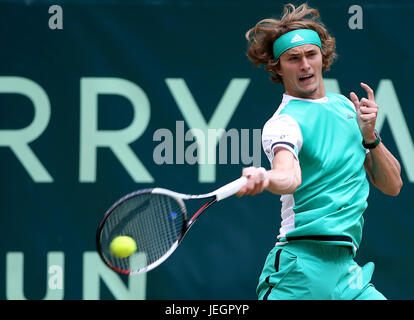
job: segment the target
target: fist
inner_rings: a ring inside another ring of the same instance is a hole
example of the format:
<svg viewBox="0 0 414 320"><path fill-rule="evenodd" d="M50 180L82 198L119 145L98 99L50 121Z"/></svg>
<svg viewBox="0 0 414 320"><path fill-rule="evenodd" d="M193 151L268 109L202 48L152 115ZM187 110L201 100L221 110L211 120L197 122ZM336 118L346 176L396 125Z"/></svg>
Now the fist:
<svg viewBox="0 0 414 320"><path fill-rule="evenodd" d="M236 195L240 197L244 195L253 195L261 193L267 187L269 183L266 177L267 173L264 168L248 167L249 168L244 168L242 172L242 176L249 178L247 182L239 191Z"/></svg>

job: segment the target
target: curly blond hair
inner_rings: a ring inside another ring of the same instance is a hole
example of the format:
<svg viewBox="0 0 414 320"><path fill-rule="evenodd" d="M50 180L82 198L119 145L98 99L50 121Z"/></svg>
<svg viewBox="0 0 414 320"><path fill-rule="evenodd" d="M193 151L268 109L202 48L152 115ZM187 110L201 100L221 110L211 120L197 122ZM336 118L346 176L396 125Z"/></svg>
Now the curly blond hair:
<svg viewBox="0 0 414 320"><path fill-rule="evenodd" d="M284 34L291 31L299 29L311 29L317 32L321 40L322 46L322 54L323 72L328 71L336 58L337 58L335 40L328 32L326 28L319 18L319 10L310 7L305 3L296 8L293 4L289 3L284 6L283 14L280 20L271 18L261 20L252 28L247 31L245 35L248 42L247 56L253 63L256 66L264 65L266 71L271 74L270 81L275 82L282 82L282 77L277 72L280 68L280 63L279 59L275 60L273 52L273 45L274 41Z"/></svg>

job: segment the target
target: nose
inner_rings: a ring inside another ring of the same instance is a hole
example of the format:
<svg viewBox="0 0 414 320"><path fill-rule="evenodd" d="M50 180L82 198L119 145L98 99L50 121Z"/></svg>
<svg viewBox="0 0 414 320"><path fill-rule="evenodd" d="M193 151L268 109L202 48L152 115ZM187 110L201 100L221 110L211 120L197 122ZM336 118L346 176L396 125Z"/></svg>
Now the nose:
<svg viewBox="0 0 414 320"><path fill-rule="evenodd" d="M301 62L300 66L302 70L308 70L310 69L310 65L307 58L305 57L304 56L301 60Z"/></svg>

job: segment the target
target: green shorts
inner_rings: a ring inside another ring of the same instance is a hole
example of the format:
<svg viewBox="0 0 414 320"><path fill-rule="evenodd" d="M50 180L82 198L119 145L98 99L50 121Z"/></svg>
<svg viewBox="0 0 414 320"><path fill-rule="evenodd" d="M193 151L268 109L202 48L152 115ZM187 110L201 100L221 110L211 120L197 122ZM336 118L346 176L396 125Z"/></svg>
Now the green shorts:
<svg viewBox="0 0 414 320"><path fill-rule="evenodd" d="M372 261L361 268L353 259L353 255L351 247L346 247L301 241L297 241L281 246L275 246L269 253L259 280L257 290L258 298L264 300L317 300L383 300L387 299L370 283L374 268Z"/></svg>

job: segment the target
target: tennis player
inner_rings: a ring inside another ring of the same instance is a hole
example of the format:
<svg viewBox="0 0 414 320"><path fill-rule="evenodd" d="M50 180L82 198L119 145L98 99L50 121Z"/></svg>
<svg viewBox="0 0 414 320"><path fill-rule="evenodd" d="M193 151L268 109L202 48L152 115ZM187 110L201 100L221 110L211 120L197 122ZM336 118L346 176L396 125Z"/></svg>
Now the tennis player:
<svg viewBox="0 0 414 320"><path fill-rule="evenodd" d="M281 19L266 19L259 22L245 34L249 44L247 54L255 66L263 65L271 75L271 81L283 83L285 91L280 106L264 126L262 136L263 147L271 165L271 170L264 172L263 168L248 167L243 170L243 176L248 177L248 183L239 191L238 196L259 194L264 190L281 195L281 226L276 245L269 253L260 276L257 291L258 299L387 299L370 283L375 265L371 262L361 267L353 260L361 242L363 224L363 213L367 207L369 184L366 173L373 185L387 195L398 196L402 185L400 164L384 145L375 127L379 107L376 103L373 90L365 83L360 84L367 94L367 98L359 99L355 93L350 92L350 100L343 95L326 92L322 75L331 65L335 58L335 40L329 33L319 18L319 12L305 4L296 7L291 4L286 4Z"/></svg>

